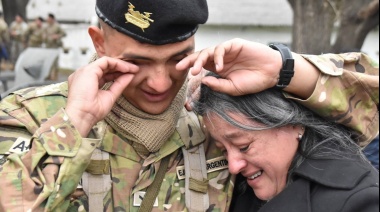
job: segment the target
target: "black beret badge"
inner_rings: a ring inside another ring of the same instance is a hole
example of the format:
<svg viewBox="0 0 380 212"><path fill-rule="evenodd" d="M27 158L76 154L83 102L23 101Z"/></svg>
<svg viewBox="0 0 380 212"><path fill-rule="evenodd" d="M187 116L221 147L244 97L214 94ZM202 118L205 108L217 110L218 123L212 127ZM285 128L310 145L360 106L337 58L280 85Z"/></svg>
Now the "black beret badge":
<svg viewBox="0 0 380 212"><path fill-rule="evenodd" d="M131 3L129 1L129 6L128 13L125 14L126 22L126 23L130 23L142 29L143 32L145 32L145 29L149 28L152 22L153 24L154 22L155 21L150 18L152 14L153 13L148 12L140 13L140 11L135 11L135 6Z"/></svg>
<svg viewBox="0 0 380 212"><path fill-rule="evenodd" d="M119 32L124 34L142 43L146 43L154 45L162 45L185 41L195 34L198 29L200 24L204 24L207 20L208 14L207 0L96 0L96 13L101 20Z"/></svg>

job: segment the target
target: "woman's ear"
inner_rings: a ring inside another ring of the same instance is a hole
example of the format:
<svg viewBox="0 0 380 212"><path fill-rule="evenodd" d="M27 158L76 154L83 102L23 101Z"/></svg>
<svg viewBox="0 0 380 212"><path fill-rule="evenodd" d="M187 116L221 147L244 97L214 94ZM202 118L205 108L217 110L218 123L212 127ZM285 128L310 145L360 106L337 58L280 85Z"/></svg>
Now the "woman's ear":
<svg viewBox="0 0 380 212"><path fill-rule="evenodd" d="M95 49L99 57L101 57L105 55L105 49L104 45L105 45L104 31L99 28L95 26L91 26L88 30L88 32L91 38Z"/></svg>

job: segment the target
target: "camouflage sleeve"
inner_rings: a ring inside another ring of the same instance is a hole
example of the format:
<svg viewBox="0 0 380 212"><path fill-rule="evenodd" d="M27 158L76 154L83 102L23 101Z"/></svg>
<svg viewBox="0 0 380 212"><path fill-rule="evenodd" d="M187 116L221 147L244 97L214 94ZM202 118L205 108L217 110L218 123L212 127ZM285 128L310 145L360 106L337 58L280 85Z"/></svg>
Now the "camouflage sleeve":
<svg viewBox="0 0 380 212"><path fill-rule="evenodd" d="M63 109L60 109L54 116L44 123L41 126L32 137L30 141L30 150L26 153L14 154L9 154L4 164L0 166L0 211L66 211L70 203L70 195L75 191L83 173L88 165L93 151L98 145L101 139L82 139L77 130L73 127Z"/></svg>
<svg viewBox="0 0 380 212"><path fill-rule="evenodd" d="M64 37L67 35L65 31L62 27L59 26L58 29L58 33L62 39Z"/></svg>
<svg viewBox="0 0 380 212"><path fill-rule="evenodd" d="M321 72L320 76L313 94L309 99L305 100L298 99L288 94L286 96L297 101L322 116L353 129L357 132L357 138L360 146L364 147L378 135L379 127L379 116L378 112L379 96L379 65L366 55L359 53L348 53L346 54L327 54L318 56L306 55L302 56L316 66Z"/></svg>

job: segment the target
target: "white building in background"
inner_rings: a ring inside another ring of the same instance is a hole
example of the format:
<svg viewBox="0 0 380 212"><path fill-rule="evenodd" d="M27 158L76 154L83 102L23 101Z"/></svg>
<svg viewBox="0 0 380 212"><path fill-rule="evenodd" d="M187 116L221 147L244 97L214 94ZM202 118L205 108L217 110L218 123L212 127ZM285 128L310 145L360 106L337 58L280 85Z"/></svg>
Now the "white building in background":
<svg viewBox="0 0 380 212"><path fill-rule="evenodd" d="M259 42L266 44L272 42L276 42L291 43L291 28L293 16L292 10L286 0L237 0L233 1L229 0L208 0L210 15L208 23L204 26L202 26L197 34L197 49L201 49L207 47L216 45L224 41L237 37ZM30 0L27 9L28 18L31 19L40 16L46 17L48 13L54 13L59 21L67 23L79 23L77 24L63 24L64 28L68 31L68 35L64 40L65 47L69 49L68 53L61 52L60 66L68 68L75 69L86 63L94 51L91 41L87 33L87 28L95 16L95 0ZM378 61L379 43L379 33L378 30L371 33L368 37L363 47L363 51L367 53ZM82 52L83 49L88 49L88 51Z"/></svg>

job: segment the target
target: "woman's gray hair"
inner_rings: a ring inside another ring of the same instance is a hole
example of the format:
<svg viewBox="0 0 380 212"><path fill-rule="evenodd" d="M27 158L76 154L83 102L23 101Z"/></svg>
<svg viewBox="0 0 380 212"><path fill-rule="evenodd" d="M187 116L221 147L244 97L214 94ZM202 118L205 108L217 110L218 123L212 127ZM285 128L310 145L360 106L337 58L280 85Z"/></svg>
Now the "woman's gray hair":
<svg viewBox="0 0 380 212"><path fill-rule="evenodd" d="M247 131L253 130L256 131L261 130L277 128L285 126L305 126L305 132L302 138L297 154L289 171L288 181L290 182L292 177L293 171L306 159L352 159L353 155L358 156L364 159L359 146L351 139L352 133L348 129L331 121L325 119L308 109L292 100L286 99L281 91L277 89L269 89L260 93L235 97L214 91L202 84L200 100L195 103L195 111L206 118L213 114L217 115L232 125ZM230 113L241 114L260 125L253 124L250 126L238 122L230 117ZM213 76L219 78L217 75L209 73L209 76Z"/></svg>

